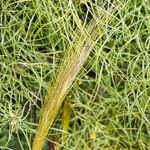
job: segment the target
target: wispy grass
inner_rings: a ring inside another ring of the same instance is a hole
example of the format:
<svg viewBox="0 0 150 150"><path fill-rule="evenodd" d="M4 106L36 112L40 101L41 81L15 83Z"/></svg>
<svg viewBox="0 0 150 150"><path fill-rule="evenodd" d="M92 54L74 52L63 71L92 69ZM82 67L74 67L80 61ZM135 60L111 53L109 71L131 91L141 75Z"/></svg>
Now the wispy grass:
<svg viewBox="0 0 150 150"><path fill-rule="evenodd" d="M82 30L82 26L79 19L78 23L80 28L81 27L79 31L77 31L77 34L71 43L69 43L69 47L66 52L66 53L62 59L62 63L58 69L58 74L56 78L55 82L48 87L47 94L44 103L41 116L40 118L39 125L35 139L33 145L33 150L40 149L41 149L45 138L56 116L57 115L61 105L69 91L72 86L74 80L77 75L83 66L89 55L92 50L97 42L103 34L105 28L104 25L110 20L107 14L104 11L99 14L99 12L97 13L98 17L94 16L97 18L92 19L87 27L85 26Z"/></svg>
<svg viewBox="0 0 150 150"><path fill-rule="evenodd" d="M135 149L146 150L150 148L150 110L149 112L150 102L149 96L150 72L149 65L150 59L149 55L150 41L150 32L149 28L150 24L150 2L145 0L135 1L127 0L129 1L120 1L116 2L122 9L111 16L114 18L110 24L105 24L105 29L103 37L99 39L77 77L75 77L75 81L67 99L72 112L67 131L63 131L62 122L62 109L61 108L47 137L47 145L42 149L47 149L51 147L66 149ZM96 10L105 9L113 6L109 1L74 1L70 4L68 0L60 1L46 1L42 0L30 1L32 0L21 1L1 0L0 7L0 140L0 149L16 149L16 144L18 149L30 149L35 135L38 121L42 111L41 109L49 81L53 84L55 83L57 74L59 74L59 68L64 60L62 59L66 54L68 47L78 34L76 28L80 28L80 32L88 36L85 31L88 23L96 14ZM80 41L83 45L87 42L84 38L80 40L80 38L74 42ZM67 140L63 142L64 132ZM113 8L117 11L115 2Z"/></svg>

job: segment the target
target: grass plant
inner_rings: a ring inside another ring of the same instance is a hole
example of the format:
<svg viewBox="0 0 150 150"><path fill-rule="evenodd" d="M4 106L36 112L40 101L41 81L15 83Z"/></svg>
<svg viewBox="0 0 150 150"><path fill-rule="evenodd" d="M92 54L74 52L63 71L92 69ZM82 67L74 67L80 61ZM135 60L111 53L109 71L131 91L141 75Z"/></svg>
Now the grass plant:
<svg viewBox="0 0 150 150"><path fill-rule="evenodd" d="M60 0L56 1L50 0L0 0L0 149L5 150L16 150L31 150L33 144L33 149L40 150L45 140L45 144L43 150L53 149L94 150L117 150L121 149L140 150L146 150L150 149L150 93L150 2L146 0L97 1L91 0Z"/></svg>
<svg viewBox="0 0 150 150"><path fill-rule="evenodd" d="M107 22L108 24L108 15L103 12L99 14L96 14L100 16L92 20L87 27L82 28L80 24L80 19L78 22L81 31L78 31L77 35L74 36L73 42L69 43L69 47L58 70L58 74L54 83L48 87L47 93L41 115L39 125L35 139L33 145L33 150L41 149L45 138L48 133L48 131L52 125L53 122L56 116L57 115L61 105L69 91L72 86L74 80L77 75L78 74L89 55L92 50L104 31L103 27ZM101 26L99 25L100 23L98 22L101 22Z"/></svg>

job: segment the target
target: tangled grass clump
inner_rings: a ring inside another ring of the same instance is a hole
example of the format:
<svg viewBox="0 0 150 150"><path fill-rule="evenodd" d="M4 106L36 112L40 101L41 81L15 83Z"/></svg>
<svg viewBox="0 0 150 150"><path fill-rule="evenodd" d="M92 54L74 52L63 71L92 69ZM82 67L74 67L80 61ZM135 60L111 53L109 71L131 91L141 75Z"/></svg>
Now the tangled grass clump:
<svg viewBox="0 0 150 150"><path fill-rule="evenodd" d="M150 47L150 32L149 28L150 24L150 5L149 1L143 0L100 1L88 0L69 0L59 1L46 0L19 0L15 1L11 0L1 0L0 7L0 111L0 149L13 149L22 150L30 149L37 150L42 148L46 150L51 149L105 149L136 149L146 150L150 148L150 100L149 96L150 86L150 55L149 51Z"/></svg>

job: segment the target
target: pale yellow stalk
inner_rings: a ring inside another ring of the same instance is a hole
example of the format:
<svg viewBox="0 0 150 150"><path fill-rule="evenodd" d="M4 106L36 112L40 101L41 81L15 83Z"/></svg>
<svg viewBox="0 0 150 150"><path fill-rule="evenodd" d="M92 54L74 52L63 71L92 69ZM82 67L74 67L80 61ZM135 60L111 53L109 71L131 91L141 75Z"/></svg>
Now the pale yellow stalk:
<svg viewBox="0 0 150 150"><path fill-rule="evenodd" d="M64 57L63 62L59 69L56 79L55 83L52 85L50 85L50 87L45 98L45 103L43 107L36 136L34 141L33 144L32 150L41 150L44 143L44 141L47 135L49 130L53 123L56 116L57 115L60 108L65 97L69 91L72 85L75 78L79 72L98 40L103 34L104 30L104 26L99 22L103 22L103 24L105 24L108 18L107 18L105 13L101 14L101 19L97 18L93 19L89 24L88 26L81 30L83 31L80 31L80 29L72 42L69 47L67 53Z"/></svg>

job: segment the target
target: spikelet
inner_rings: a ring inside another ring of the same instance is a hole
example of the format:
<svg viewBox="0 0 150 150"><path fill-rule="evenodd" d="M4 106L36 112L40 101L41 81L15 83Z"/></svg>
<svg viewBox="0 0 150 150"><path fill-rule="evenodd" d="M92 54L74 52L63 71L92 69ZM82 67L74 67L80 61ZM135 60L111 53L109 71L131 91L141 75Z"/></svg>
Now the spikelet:
<svg viewBox="0 0 150 150"><path fill-rule="evenodd" d="M63 101L71 88L74 80L77 75L83 66L83 65L87 59L90 53L96 44L99 39L101 38L104 33L105 29L105 25L109 20L110 22L111 18L106 12L102 11L100 11L100 13L92 19L88 25L81 29L78 29L74 38L70 44L59 68L57 77L56 78L55 83L49 87L47 91L47 95L45 97L45 101L39 123L36 136L34 141L33 144L32 150L41 150L44 143L44 139L45 139L47 135L49 130L52 125L57 114L61 106Z"/></svg>

